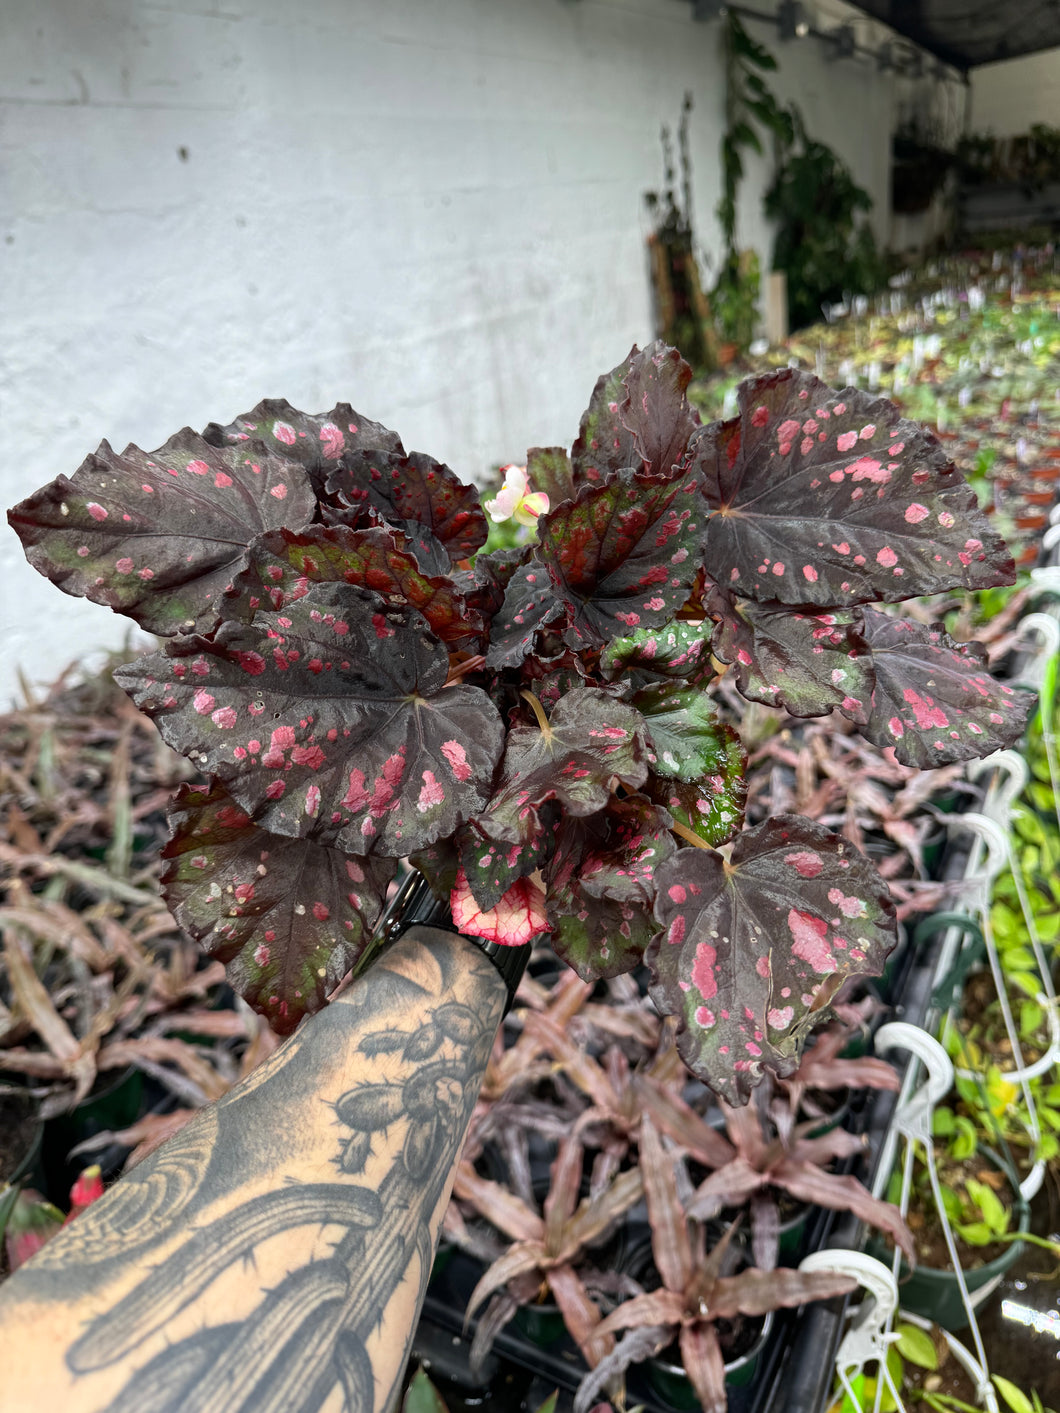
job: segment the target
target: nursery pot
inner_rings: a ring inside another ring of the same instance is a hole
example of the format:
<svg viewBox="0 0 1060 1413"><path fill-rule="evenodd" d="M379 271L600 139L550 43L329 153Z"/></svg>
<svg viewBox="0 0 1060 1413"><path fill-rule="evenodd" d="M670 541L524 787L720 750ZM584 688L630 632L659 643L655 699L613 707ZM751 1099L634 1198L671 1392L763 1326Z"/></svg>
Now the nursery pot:
<svg viewBox="0 0 1060 1413"><path fill-rule="evenodd" d="M133 1066L120 1070L100 1073L90 1094L71 1112L58 1115L49 1121L44 1132L43 1156L49 1196L56 1202L62 1202L85 1162L97 1159L69 1162L68 1155L75 1146L106 1131L117 1131L128 1127L139 1118L143 1099L143 1073Z"/></svg>
<svg viewBox="0 0 1060 1413"><path fill-rule="evenodd" d="M652 1388L667 1405L678 1410L694 1410L701 1407L692 1385L680 1364L672 1362L662 1355L646 1362L644 1368L647 1379ZM774 1321L774 1312L769 1310L764 1317L760 1331L751 1347L744 1353L726 1362L724 1366L726 1387L745 1387L754 1378L761 1353L769 1339Z"/></svg>
<svg viewBox="0 0 1060 1413"><path fill-rule="evenodd" d="M952 1270L941 1270L920 1264L912 1274L903 1258L898 1276L900 1304L902 1308L932 1321L951 1333L958 1333L967 1327L969 1320L956 1275ZM997 1258L979 1267L963 1272L971 1306L976 1309L991 1294L1006 1272L1018 1259L1024 1248L1024 1242L1013 1240ZM1012 1210L1018 1221L1019 1233L1027 1232L1030 1221L1030 1208L1020 1194L1015 1178L997 1156L984 1149L983 1157L1004 1172L1015 1198ZM877 1237L872 1237L867 1251L888 1265L891 1260L889 1248Z"/></svg>

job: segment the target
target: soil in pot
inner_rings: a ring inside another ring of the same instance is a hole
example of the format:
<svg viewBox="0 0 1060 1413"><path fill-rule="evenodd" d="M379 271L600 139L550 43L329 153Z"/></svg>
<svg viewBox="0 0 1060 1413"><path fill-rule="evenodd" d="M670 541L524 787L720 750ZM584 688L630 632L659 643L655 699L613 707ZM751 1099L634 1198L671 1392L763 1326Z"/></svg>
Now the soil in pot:
<svg viewBox="0 0 1060 1413"><path fill-rule="evenodd" d="M992 973L988 969L972 974L966 981L957 1025L960 1033L972 1041L1003 1070L1015 1068L1015 1061L998 1000L996 987ZM1023 1065L1031 1065L1044 1055L1050 1044L1049 1026L1043 1012L1043 1019L1038 1031L1020 1040Z"/></svg>
<svg viewBox="0 0 1060 1413"><path fill-rule="evenodd" d="M918 1266L911 1274L903 1259L899 1276L900 1301L905 1308L932 1320L953 1333L965 1328L969 1320L952 1266L941 1223L933 1208L925 1172L918 1162L917 1168L922 1184L914 1178L914 1193L907 1220L917 1248ZM972 1177L993 1190L1010 1213L1009 1230L1022 1232L1028 1230L1030 1214L1027 1205L1016 1191L1000 1159L983 1149L971 1157L958 1161L940 1153L936 1155L939 1183L955 1192L964 1191L965 1182ZM1006 1271L1018 1258L1024 1246L1019 1240L993 1242L984 1246L969 1246L954 1232L957 1253L973 1306L985 1297ZM881 1238L872 1237L868 1247L869 1253L889 1264L891 1257L890 1248Z"/></svg>

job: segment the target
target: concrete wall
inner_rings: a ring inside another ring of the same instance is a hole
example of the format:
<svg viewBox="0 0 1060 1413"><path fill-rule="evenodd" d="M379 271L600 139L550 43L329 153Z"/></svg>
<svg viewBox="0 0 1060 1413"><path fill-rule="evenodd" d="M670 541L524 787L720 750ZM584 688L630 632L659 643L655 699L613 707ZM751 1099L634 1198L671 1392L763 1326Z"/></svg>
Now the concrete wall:
<svg viewBox="0 0 1060 1413"><path fill-rule="evenodd" d="M1060 49L1055 48L1038 54L982 66L971 72L971 131L989 132L998 137L1008 137L1027 132L1034 123L1042 123L1060 128Z"/></svg>
<svg viewBox="0 0 1060 1413"><path fill-rule="evenodd" d="M70 474L101 438L153 448L182 425L229 419L269 395L317 412L344 398L472 479L539 442L570 441L596 374L652 334L643 194L661 183L660 124L677 119L684 89L695 92L692 138L697 228L708 253L717 253L718 146L724 101L717 24L695 24L683 0L288 0L0 0L0 426L4 451L0 500L9 505L60 472ZM891 84L863 62L830 62L815 41L779 46L778 92L799 101L811 131L835 145L876 200L880 234L885 234ZM61 594L27 567L7 527L0 534L0 703L14 693L16 665L43 681L76 655L122 642L127 620ZM740 236L768 261L770 239L759 209L766 169L758 163L746 183Z"/></svg>

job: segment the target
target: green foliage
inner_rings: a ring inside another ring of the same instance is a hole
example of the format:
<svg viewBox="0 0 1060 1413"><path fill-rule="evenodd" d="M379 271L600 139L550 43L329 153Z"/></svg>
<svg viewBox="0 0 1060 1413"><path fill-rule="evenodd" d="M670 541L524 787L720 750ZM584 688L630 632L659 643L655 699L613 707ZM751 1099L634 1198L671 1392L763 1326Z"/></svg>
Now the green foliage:
<svg viewBox="0 0 1060 1413"><path fill-rule="evenodd" d="M787 273L789 316L792 328L802 327L820 318L822 303L840 301L847 293L870 293L884 282L886 271L865 216L872 206L871 199L831 147L810 138L796 113L794 139L787 148L764 203L765 214L778 223L773 260L774 268Z"/></svg>

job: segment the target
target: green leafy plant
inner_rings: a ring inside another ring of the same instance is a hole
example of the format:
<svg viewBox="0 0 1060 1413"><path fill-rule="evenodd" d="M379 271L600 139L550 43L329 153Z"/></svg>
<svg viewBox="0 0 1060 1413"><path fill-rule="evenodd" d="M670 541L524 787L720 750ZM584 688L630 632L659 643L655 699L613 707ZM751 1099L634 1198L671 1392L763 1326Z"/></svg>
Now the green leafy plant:
<svg viewBox="0 0 1060 1413"><path fill-rule="evenodd" d="M725 244L720 270L711 294L711 303L723 338L744 350L751 342L756 321L759 292L758 262L752 251L739 252L736 234L738 189L744 175L744 152L764 153L759 129L772 134L781 148L789 145L794 136L793 114L777 101L762 76L778 67L773 55L750 37L735 11L728 10L723 25L726 125L721 144L722 195L716 208Z"/></svg>
<svg viewBox="0 0 1060 1413"><path fill-rule="evenodd" d="M346 971L367 965L386 889L403 857L420 867L462 931L510 945L550 932L556 953L586 979L613 977L647 963L656 1005L677 1018L682 1059L730 1102L741 1104L769 1068L787 1074L844 976L879 973L895 939L895 906L875 869L836 833L794 814L741 831L745 758L736 731L722 720L708 691L721 661L742 697L808 717L836 711L903 763L925 768L987 754L1020 737L1033 697L992 680L979 648L869 605L1010 581L1015 566L937 440L883 401L786 369L744 383L733 419L702 427L684 395L692 372L675 351L656 344L600 377L572 448L530 449L528 485L550 501L532 545L482 555L487 526L475 487L344 404L315 417L270 400L228 425L180 432L155 452L100 450L9 513L32 564L67 591L109 605L166 639L165 647L118 670L116 680L207 778L177 792L163 886L179 924L228 966L231 983L283 1033L322 1005Z"/></svg>
<svg viewBox="0 0 1060 1413"><path fill-rule="evenodd" d="M764 201L765 213L777 223L772 267L787 273L789 320L794 329L820 319L823 304L840 302L846 294L870 293L884 283L885 271L865 216L871 208L871 199L831 147L809 137L798 113L794 115L794 138L784 152Z"/></svg>

